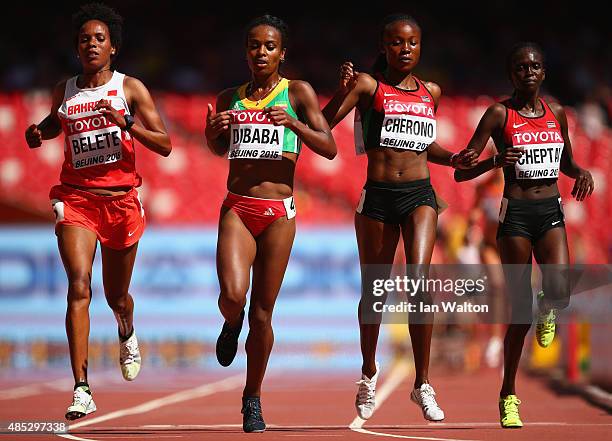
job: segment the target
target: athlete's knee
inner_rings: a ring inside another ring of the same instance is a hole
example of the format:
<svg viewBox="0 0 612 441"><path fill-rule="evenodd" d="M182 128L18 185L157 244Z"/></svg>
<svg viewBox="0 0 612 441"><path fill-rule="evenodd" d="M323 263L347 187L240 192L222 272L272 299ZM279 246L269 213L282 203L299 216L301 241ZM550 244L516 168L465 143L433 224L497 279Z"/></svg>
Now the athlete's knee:
<svg viewBox="0 0 612 441"><path fill-rule="evenodd" d="M132 306L133 302L129 293L125 292L118 295L115 293L106 293L106 299L109 306L115 313L122 314L129 312Z"/></svg>
<svg viewBox="0 0 612 441"><path fill-rule="evenodd" d="M88 306L91 298L91 280L88 273L78 273L70 276L68 280L68 301L70 305Z"/></svg>
<svg viewBox="0 0 612 441"><path fill-rule="evenodd" d="M250 329L260 330L265 329L271 328L272 322L272 316L273 312L271 308L270 309L255 305L252 305L249 310L249 325Z"/></svg>
<svg viewBox="0 0 612 441"><path fill-rule="evenodd" d="M239 287L235 287L227 288L221 290L218 301L219 308L223 312L238 314L246 305L246 292L248 288Z"/></svg>
<svg viewBox="0 0 612 441"><path fill-rule="evenodd" d="M570 284L561 278L550 278L544 281L543 286L544 297L543 298L544 306L549 309L552 308L561 309L568 308L570 301Z"/></svg>

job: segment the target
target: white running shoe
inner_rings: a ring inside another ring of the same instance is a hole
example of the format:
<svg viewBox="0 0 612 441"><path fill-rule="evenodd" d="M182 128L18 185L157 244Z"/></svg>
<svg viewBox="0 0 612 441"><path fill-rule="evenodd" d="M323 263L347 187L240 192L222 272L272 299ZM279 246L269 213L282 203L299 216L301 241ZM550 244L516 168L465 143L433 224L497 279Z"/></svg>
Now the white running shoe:
<svg viewBox="0 0 612 441"><path fill-rule="evenodd" d="M435 397L436 393L431 385L427 383L423 383L419 389L414 389L411 394L411 400L421 407L424 418L430 421L442 421L445 417L444 413L437 403Z"/></svg>
<svg viewBox="0 0 612 441"><path fill-rule="evenodd" d="M355 403L358 415L361 419L366 420L371 417L375 409L375 397L376 385L380 370L378 362L375 363L376 369L376 373L371 379L362 374L361 379L356 383L359 387Z"/></svg>
<svg viewBox="0 0 612 441"><path fill-rule="evenodd" d="M74 391L72 404L68 408L65 417L68 420L73 420L84 417L84 416L97 410L91 394L87 392L86 386L79 386Z"/></svg>
<svg viewBox="0 0 612 441"><path fill-rule="evenodd" d="M140 371L141 363L141 357L135 332L133 331L131 336L125 341L120 341L120 365L123 378L128 381L134 380Z"/></svg>

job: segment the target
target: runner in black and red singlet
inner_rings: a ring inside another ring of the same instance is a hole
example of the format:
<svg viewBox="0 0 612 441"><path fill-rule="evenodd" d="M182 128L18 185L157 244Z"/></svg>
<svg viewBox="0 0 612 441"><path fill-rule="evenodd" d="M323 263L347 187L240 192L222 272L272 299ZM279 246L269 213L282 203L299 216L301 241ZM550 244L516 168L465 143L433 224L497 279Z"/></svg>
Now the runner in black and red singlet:
<svg viewBox="0 0 612 441"><path fill-rule="evenodd" d="M370 305L372 281L367 268L377 265L392 265L401 233L404 241L406 259L413 269L415 279L425 275L432 256L436 233L438 203L429 179L428 160L444 165L469 166L472 162L472 154L464 152L453 154L436 145L436 110L441 94L438 84L419 80L412 72L419 62L421 47L421 28L410 15L394 14L384 20L381 39L381 52L371 75L356 72L350 62L344 63L341 69L340 89L322 111L333 128L356 107L355 137L357 153L367 153L368 160L367 179L356 211L355 222L362 273L362 296L359 307L361 350L363 359L362 374L356 399L357 412L361 418L368 419L374 411L376 384L379 374L376 352L380 323L363 319ZM420 406L426 419L436 421L444 420L444 414L436 402L434 389L429 383L428 372L433 320L433 313L410 313L410 330L416 370L416 374L411 399Z"/></svg>
<svg viewBox="0 0 612 441"><path fill-rule="evenodd" d="M225 90L218 96L215 112L210 104L205 134L208 146L217 155L227 154L230 164L227 186L229 190L221 208L217 249L217 269L220 285L219 307L225 321L217 341L216 354L220 365L228 366L234 359L244 316L247 292L251 284L250 308L248 313L249 331L246 343L247 361L247 377L242 400L243 428L244 432L263 432L265 428L260 402L261 386L273 344L272 314L288 262L294 238L296 209L292 195L295 167L303 141L316 153L331 160L336 154L336 147L329 127L321 112L316 94L307 82L283 78L278 71L285 58L287 43L287 26L279 18L267 15L254 19L246 28L246 56L252 76L251 81L241 86Z"/></svg>
<svg viewBox="0 0 612 441"><path fill-rule="evenodd" d="M101 246L103 281L106 298L117 319L120 350L119 360L123 377L130 382L140 371L141 359L133 323L134 301L128 291L139 240L145 228L144 212L136 189L142 182L136 171L134 139L158 154L168 156L172 148L166 130L148 90L139 80L111 70L111 64L121 48L122 17L103 4L87 4L73 16L74 40L83 73L58 84L53 92L50 114L39 124L28 127L25 136L30 148L40 147L43 140L55 138L63 132L65 136L65 158L60 176L61 185L51 188L50 197L56 219L56 232L60 254L68 276L68 302L66 326L75 385L72 403L65 414L69 420L80 418L96 410L87 379L87 365L92 266L98 240ZM134 115L138 115L141 124L134 124Z"/></svg>
<svg viewBox="0 0 612 441"><path fill-rule="evenodd" d="M515 390L515 381L525 337L531 327L532 311L531 265L532 255L543 268L542 290L538 295L536 334L538 344L546 348L555 336L555 310L566 308L569 303L569 282L566 269L569 262L569 253L562 206L557 183L559 172L575 179L572 195L580 202L593 192L594 184L590 173L577 165L573 158L566 116L563 108L559 103L545 101L540 94L540 87L545 78L544 53L537 44L528 42L516 45L508 56L508 72L515 91L510 98L488 107L467 147L480 155L490 137L500 153L480 163L471 170L454 172L458 181L470 179L496 167L502 167L505 181L497 234L497 245L504 268L508 289L512 304L512 320L507 329L504 344L504 377L499 399L500 421L503 428L523 427L518 408L520 403Z"/></svg>

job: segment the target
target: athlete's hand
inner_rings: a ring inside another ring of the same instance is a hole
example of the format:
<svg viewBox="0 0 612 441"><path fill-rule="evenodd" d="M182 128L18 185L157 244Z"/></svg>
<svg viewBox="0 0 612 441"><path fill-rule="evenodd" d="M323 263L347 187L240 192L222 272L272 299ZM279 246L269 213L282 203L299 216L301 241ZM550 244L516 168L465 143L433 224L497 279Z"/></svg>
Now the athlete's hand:
<svg viewBox="0 0 612 441"><path fill-rule="evenodd" d="M109 120L123 130L127 124L123 115L113 108L110 101L103 99L99 100L94 107L94 110L98 110L102 114L106 116Z"/></svg>
<svg viewBox="0 0 612 441"><path fill-rule="evenodd" d="M36 124L32 124L26 129L25 134L26 141L30 149L31 148L36 148L42 146L42 133Z"/></svg>
<svg viewBox="0 0 612 441"><path fill-rule="evenodd" d="M582 201L593 193L594 189L594 182L592 176L588 170L582 170L576 179L571 195L574 196L577 201Z"/></svg>
<svg viewBox="0 0 612 441"><path fill-rule="evenodd" d="M230 111L224 111L217 113L213 112L213 107L209 102L208 107L208 111L206 119L206 123L205 134L206 138L212 140L216 139L220 136L228 131L231 125L232 116Z"/></svg>
<svg viewBox="0 0 612 441"><path fill-rule="evenodd" d="M340 90L344 93L348 93L353 90L357 83L358 73L354 68L352 62L348 61L342 64L340 72Z"/></svg>
<svg viewBox="0 0 612 441"><path fill-rule="evenodd" d="M286 112L285 108L279 106L265 107L263 111L268 118L275 126L280 126L280 125L291 128L296 121L296 119L291 116Z"/></svg>
<svg viewBox="0 0 612 441"><path fill-rule="evenodd" d="M476 151L472 149L463 149L458 153L451 156L451 167L457 169L469 169L475 167L478 162L478 155Z"/></svg>
<svg viewBox="0 0 612 441"><path fill-rule="evenodd" d="M506 148L502 153L498 154L495 160L496 167L513 166L520 159L524 152L524 148L518 147Z"/></svg>

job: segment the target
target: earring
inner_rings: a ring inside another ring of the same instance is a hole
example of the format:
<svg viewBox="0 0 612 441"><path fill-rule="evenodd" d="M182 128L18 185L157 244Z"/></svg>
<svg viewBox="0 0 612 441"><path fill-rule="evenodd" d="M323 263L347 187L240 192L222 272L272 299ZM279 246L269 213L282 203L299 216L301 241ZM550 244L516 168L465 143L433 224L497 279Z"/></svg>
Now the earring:
<svg viewBox="0 0 612 441"><path fill-rule="evenodd" d="M284 57L283 59L282 57L280 60L280 63L284 63L285 61Z"/></svg>

